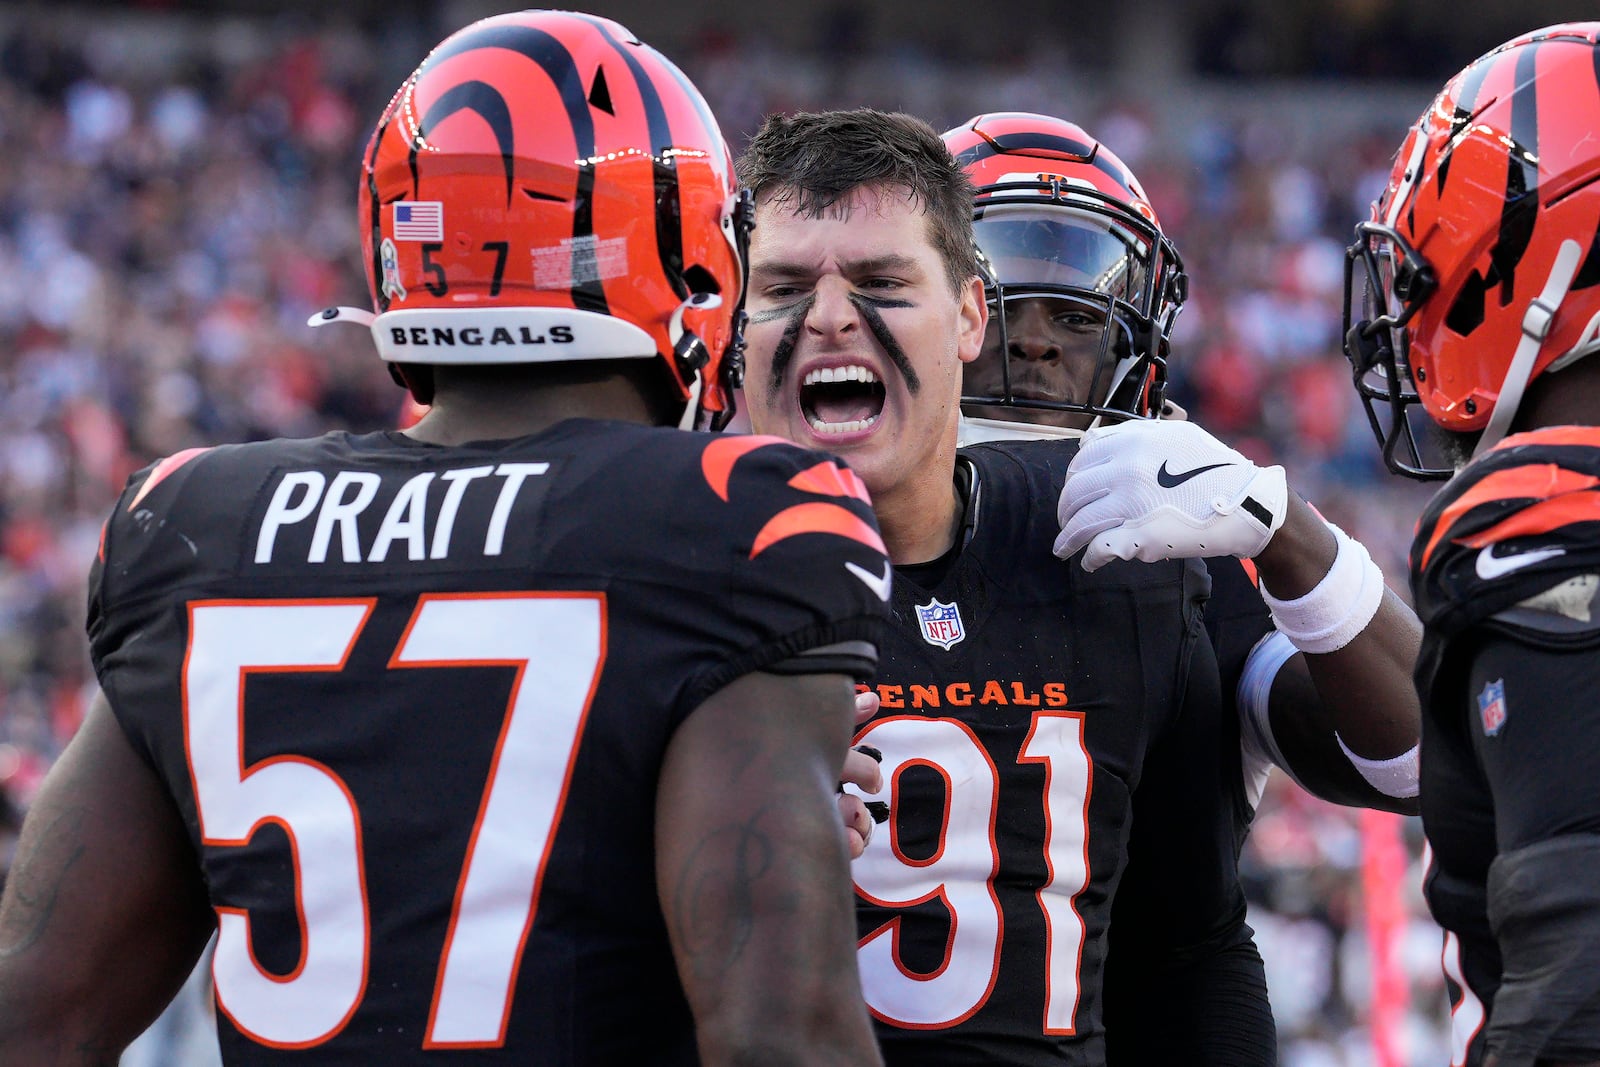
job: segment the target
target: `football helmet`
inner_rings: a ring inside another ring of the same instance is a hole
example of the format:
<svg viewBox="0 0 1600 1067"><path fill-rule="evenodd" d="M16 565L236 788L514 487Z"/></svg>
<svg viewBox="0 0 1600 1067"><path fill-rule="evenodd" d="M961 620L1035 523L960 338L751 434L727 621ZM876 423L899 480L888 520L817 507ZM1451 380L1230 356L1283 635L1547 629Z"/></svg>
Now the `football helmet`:
<svg viewBox="0 0 1600 1067"><path fill-rule="evenodd" d="M686 404L685 426L705 410L719 426L730 414L731 395L741 376L745 251L753 211L737 190L731 153L701 94L671 62L614 21L575 12L527 11L482 19L442 41L400 87L377 124L364 155L358 219L373 312L331 308L313 320L365 322L392 370L407 364L560 362L650 356L662 359Z"/></svg>
<svg viewBox="0 0 1600 1067"><path fill-rule="evenodd" d="M1557 25L1520 36L1485 54L1451 79L1411 129L1395 158L1387 186L1346 254L1344 346L1359 392L1389 468L1416 478L1449 478L1455 469L1425 454L1411 417L1417 405L1446 432L1478 433L1477 454L1503 439L1531 380L1595 350L1600 323L1600 146L1593 134L1600 125L1599 22Z"/></svg>
<svg viewBox="0 0 1600 1067"><path fill-rule="evenodd" d="M1073 123L1035 113L984 113L943 134L945 142L975 187L974 225L991 313L991 332L979 361L967 369L962 401L970 417L981 412L1000 418L1056 423L1064 412L1115 420L1159 414L1164 396L1170 331L1187 294L1187 281L1178 252L1164 234L1139 181L1116 155ZM1030 315L1068 340L1064 345L1024 339ZM1062 386L1072 368L1040 369L1046 361L1067 362L1070 348L1094 366L1077 370L1074 384Z"/></svg>

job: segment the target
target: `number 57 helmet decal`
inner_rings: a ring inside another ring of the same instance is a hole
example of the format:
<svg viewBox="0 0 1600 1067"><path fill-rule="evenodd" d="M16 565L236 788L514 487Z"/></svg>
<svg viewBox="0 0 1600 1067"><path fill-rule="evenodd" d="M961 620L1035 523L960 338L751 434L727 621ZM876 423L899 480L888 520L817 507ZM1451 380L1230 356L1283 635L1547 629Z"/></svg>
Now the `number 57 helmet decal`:
<svg viewBox="0 0 1600 1067"><path fill-rule="evenodd" d="M351 308L328 309L313 324L344 320L370 324L379 352L404 383L409 364L550 362L647 357L655 353L686 403L685 426L704 409L719 423L730 414L730 393L741 372L743 290L750 207L736 189L731 153L700 93L672 63L614 21L573 12L531 11L486 18L443 40L404 83L381 116L365 153L358 216L373 313Z"/></svg>
<svg viewBox="0 0 1600 1067"><path fill-rule="evenodd" d="M1507 434L1530 382L1595 350L1600 318L1600 94L1599 23L1574 23L1527 33L1485 54L1450 80L1413 127L1396 157L1389 183L1346 254L1345 349L1360 393L1390 469L1419 478L1449 477L1454 469L1426 461L1407 414L1417 403L1442 430L1479 434L1478 453L1491 448Z"/></svg>

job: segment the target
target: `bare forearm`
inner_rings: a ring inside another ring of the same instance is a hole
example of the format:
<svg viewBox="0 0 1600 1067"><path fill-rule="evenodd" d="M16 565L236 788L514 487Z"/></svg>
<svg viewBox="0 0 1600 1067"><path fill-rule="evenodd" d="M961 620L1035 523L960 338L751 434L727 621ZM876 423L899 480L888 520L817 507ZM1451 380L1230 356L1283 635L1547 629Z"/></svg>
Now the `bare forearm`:
<svg viewBox="0 0 1600 1067"><path fill-rule="evenodd" d="M1413 669L1420 645L1421 624L1394 592L1386 589L1382 605L1370 624L1342 650L1320 655L1306 655L1307 668L1341 738L1355 753L1374 760L1395 757L1417 744L1420 730L1420 704L1413 680Z"/></svg>
<svg viewBox="0 0 1600 1067"><path fill-rule="evenodd" d="M880 1062L860 989L848 860L833 797L849 739L854 690L844 676L780 677L756 674L740 679L706 702L680 726L662 767L657 816L657 874L661 902L680 976L695 1019L701 1058L707 1066L744 1064L869 1065Z"/></svg>
<svg viewBox="0 0 1600 1067"><path fill-rule="evenodd" d="M97 701L82 729L47 778L24 826L0 908L0 1064L81 1065L115 1063L122 1047L153 1020L190 971L213 927L197 866L179 818L148 767L129 748L104 701Z"/></svg>
<svg viewBox="0 0 1600 1067"><path fill-rule="evenodd" d="M1327 720L1351 750L1369 759L1387 759L1405 752L1417 743L1420 727L1420 706L1411 677L1423 630L1415 615L1392 591L1386 589L1372 620L1342 648L1324 653L1304 653L1305 662ZM1299 598L1312 590L1328 575L1338 549L1332 530L1292 491L1286 521L1255 561L1262 585L1280 600Z"/></svg>
<svg viewBox="0 0 1600 1067"><path fill-rule="evenodd" d="M45 1065L116 1065L122 1050L88 1025L74 989L60 981L75 971L70 962L51 959L49 946L62 898L68 891L72 873L84 856L83 825L87 812L76 806L43 811L40 818L29 820L19 844L0 904L0 1062Z"/></svg>
<svg viewBox="0 0 1600 1067"><path fill-rule="evenodd" d="M770 808L750 813L746 820L710 829L677 864L673 888L662 887L670 908L666 918L678 951L680 969L695 1006L702 1058L708 1064L856 1064L873 1062L869 1033L862 1025L863 1010L853 951L853 910L848 896L837 891L849 880L837 828L831 822L799 831L789 812Z"/></svg>

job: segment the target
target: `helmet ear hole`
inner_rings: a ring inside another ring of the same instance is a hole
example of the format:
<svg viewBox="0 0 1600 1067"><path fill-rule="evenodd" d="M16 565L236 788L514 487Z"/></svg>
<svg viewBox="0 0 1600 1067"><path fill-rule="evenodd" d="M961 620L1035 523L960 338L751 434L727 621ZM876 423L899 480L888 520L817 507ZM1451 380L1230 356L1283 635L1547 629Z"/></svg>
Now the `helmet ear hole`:
<svg viewBox="0 0 1600 1067"><path fill-rule="evenodd" d="M684 271L683 278L689 292L693 294L707 293L714 294L720 294L721 288L714 275L703 266L696 264L690 266Z"/></svg>

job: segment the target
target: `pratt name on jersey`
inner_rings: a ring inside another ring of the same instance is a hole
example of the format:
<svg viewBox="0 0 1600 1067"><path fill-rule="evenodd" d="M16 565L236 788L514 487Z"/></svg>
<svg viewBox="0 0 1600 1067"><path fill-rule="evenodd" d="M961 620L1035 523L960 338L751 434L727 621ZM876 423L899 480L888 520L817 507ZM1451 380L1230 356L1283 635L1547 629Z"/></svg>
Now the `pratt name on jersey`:
<svg viewBox="0 0 1600 1067"><path fill-rule="evenodd" d="M448 559L453 552L497 556L502 552L506 527L514 506L528 479L547 473L549 462L509 462L417 474L399 486L369 543L363 544L359 519L377 497L384 478L372 471L342 470L330 477L318 469L282 472L258 531L254 559L257 564L272 563L280 534L306 523L313 523L304 561L324 564L333 550L344 563L382 563L396 550L411 561ZM482 543L458 543L454 527L466 494L497 494ZM438 498L437 508L429 509L430 494Z"/></svg>

